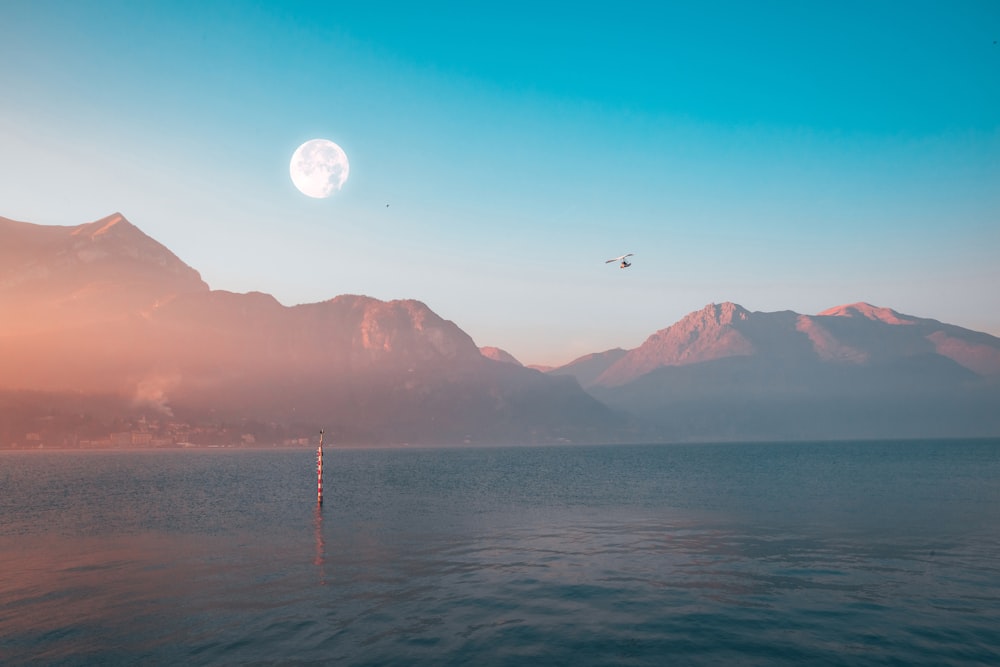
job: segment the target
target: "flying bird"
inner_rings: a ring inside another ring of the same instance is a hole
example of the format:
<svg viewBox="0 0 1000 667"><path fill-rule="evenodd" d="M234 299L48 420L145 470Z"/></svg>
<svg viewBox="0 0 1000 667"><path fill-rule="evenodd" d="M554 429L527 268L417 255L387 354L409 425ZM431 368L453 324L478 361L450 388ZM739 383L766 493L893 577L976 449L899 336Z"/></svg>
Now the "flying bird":
<svg viewBox="0 0 1000 667"><path fill-rule="evenodd" d="M634 253L626 253L626 254L608 260L604 263L610 263L620 261L619 268L625 269L631 266L631 263L626 260L627 257L634 255Z"/></svg>

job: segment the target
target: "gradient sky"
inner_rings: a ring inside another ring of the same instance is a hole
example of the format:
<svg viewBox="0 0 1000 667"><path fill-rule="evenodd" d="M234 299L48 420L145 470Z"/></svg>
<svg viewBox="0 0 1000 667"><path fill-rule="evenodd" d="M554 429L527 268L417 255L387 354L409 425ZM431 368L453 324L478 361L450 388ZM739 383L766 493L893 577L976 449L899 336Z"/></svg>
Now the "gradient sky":
<svg viewBox="0 0 1000 667"><path fill-rule="evenodd" d="M589 3L504 2L485 10L472 3L192 2L3 0L0 11L0 216L44 224L77 225L118 211L197 270L213 289L269 292L287 306L349 294L418 299L469 333L478 345L503 347L525 363L561 364L588 352L639 346L649 334L712 302L734 301L751 310L815 312L860 300L1000 336L1000 2L782 2ZM309 199L296 190L288 177L288 161L299 143L320 136L341 144L352 162L344 190L328 200ZM604 259L635 251L634 267L624 272Z"/></svg>

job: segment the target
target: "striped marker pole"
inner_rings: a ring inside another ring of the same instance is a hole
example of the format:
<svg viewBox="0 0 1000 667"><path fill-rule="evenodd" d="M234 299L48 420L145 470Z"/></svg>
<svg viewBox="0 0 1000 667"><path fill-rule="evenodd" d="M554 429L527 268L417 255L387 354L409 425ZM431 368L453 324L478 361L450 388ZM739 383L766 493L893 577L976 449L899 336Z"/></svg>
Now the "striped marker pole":
<svg viewBox="0 0 1000 667"><path fill-rule="evenodd" d="M320 432L319 446L317 452L317 501L318 505L322 505L323 499L323 436L324 432L322 429Z"/></svg>

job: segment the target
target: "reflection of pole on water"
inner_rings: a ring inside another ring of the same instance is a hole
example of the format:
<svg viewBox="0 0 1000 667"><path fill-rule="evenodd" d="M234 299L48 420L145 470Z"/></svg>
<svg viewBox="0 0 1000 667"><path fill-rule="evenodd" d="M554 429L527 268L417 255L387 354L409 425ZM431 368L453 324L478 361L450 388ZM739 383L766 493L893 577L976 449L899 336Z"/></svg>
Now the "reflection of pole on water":
<svg viewBox="0 0 1000 667"><path fill-rule="evenodd" d="M322 569L325 562L325 541L323 535L323 518L321 508L318 504L315 509L314 516L315 555L314 561L314 565L320 568L320 583L325 585L325 571Z"/></svg>
<svg viewBox="0 0 1000 667"><path fill-rule="evenodd" d="M317 452L317 504L322 506L323 498L323 438L324 432L322 429L320 432L319 446Z"/></svg>

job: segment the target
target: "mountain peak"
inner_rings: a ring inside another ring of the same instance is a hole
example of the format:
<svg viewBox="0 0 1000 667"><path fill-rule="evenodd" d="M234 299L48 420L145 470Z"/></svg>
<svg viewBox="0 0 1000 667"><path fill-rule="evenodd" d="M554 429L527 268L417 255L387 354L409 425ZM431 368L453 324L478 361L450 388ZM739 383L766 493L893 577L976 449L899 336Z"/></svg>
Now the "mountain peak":
<svg viewBox="0 0 1000 667"><path fill-rule="evenodd" d="M9 308L23 307L22 316L16 323L6 322L8 330L48 330L59 322L61 327L72 320L78 323L104 317L116 320L124 312L143 313L177 294L210 291L199 273L184 263L168 249L132 224L119 212L98 220L74 226L46 226L0 219L0 303Z"/></svg>
<svg viewBox="0 0 1000 667"><path fill-rule="evenodd" d="M720 304L710 303L702 309L691 313L678 322L651 335L640 347L630 351L604 371L596 380L597 384L612 385L623 384L631 379L665 365L684 365L703 362L723 357L749 355L754 352L754 345L741 330L741 324L751 319L751 312L734 302L724 302Z"/></svg>
<svg viewBox="0 0 1000 667"><path fill-rule="evenodd" d="M96 279L117 281L115 277L125 271L126 265L139 270L144 282L157 283L169 294L191 290L204 291L209 288L201 279L200 274L182 261L167 248L127 220L123 214L117 212L98 220L71 228L68 241L60 254L62 264L68 266L76 264L76 278L92 281Z"/></svg>
<svg viewBox="0 0 1000 667"><path fill-rule="evenodd" d="M855 303L833 307L822 312L818 316L850 317L867 319L888 324L901 325L915 324L916 320L909 316L903 315L889 308L880 307L864 302Z"/></svg>
<svg viewBox="0 0 1000 667"><path fill-rule="evenodd" d="M705 306L702 310L691 313L685 319L691 319L696 323L703 325L709 324L722 325L732 324L737 321L744 321L750 318L750 312L738 304L731 302L724 302L720 304L712 303Z"/></svg>
<svg viewBox="0 0 1000 667"><path fill-rule="evenodd" d="M90 223L86 223L78 226L71 232L71 236L83 236L92 239L105 234L117 227L117 231L121 231L125 229L134 229L138 231L121 213L117 212L106 217Z"/></svg>

